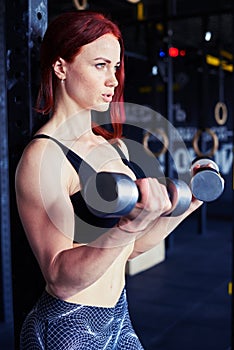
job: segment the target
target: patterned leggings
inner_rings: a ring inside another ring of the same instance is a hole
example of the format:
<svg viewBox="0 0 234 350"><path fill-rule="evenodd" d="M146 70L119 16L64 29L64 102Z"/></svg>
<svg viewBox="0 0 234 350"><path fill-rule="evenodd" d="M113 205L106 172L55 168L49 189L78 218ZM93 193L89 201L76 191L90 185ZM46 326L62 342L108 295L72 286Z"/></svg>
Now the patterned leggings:
<svg viewBox="0 0 234 350"><path fill-rule="evenodd" d="M44 292L32 311L28 315L25 320L21 331L20 350L72 350L76 349L101 350L144 350L137 336L134 331L130 320L126 295L126 290L124 289L119 300L115 306L110 308L104 307L86 306L67 302L53 297L46 292Z"/></svg>

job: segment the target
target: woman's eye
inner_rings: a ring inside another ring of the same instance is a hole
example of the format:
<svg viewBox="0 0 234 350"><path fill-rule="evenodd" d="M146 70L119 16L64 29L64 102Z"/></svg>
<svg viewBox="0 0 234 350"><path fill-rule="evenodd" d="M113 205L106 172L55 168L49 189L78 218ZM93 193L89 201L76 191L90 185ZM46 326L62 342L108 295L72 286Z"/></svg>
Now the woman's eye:
<svg viewBox="0 0 234 350"><path fill-rule="evenodd" d="M105 67L106 64L104 63L98 63L97 65L96 63L96 68L100 69Z"/></svg>
<svg viewBox="0 0 234 350"><path fill-rule="evenodd" d="M118 71L120 69L120 65L116 65L115 67L115 71Z"/></svg>

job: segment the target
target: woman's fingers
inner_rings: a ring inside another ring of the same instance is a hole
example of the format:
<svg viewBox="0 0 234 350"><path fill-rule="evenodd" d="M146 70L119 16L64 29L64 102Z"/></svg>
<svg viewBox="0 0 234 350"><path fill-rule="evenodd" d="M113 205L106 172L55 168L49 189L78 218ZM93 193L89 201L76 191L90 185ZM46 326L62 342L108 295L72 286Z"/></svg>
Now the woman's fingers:
<svg viewBox="0 0 234 350"><path fill-rule="evenodd" d="M169 197L166 186L160 183L159 182L156 178L143 178L145 179L140 179L136 180L136 183L138 187L141 194L141 199L139 204L138 202L138 206L147 211L150 212L154 213L155 217L159 216L165 212L170 210L171 206L170 198Z"/></svg>

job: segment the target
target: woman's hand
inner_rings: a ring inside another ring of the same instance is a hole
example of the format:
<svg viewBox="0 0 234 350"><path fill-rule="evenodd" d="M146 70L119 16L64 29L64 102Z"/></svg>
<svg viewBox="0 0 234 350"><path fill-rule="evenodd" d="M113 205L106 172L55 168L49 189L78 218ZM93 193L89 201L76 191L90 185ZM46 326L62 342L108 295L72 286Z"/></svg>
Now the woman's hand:
<svg viewBox="0 0 234 350"><path fill-rule="evenodd" d="M144 178L136 181L138 187L141 194L141 198L132 211L127 215L121 218L118 224L118 228L125 233L131 233L135 238L134 250L129 258L132 258L152 248L165 238L188 216L201 206L202 202L194 198L193 197L189 208L184 213L178 216L170 216L170 212L172 209L172 204L169 197L166 186L162 184L155 178Z"/></svg>
<svg viewBox="0 0 234 350"><path fill-rule="evenodd" d="M170 211L172 205L169 198L167 190L165 185L161 184L156 178L145 178L136 180L137 185L140 193L140 201L136 205L134 209L127 215L121 218L118 225L119 228L124 231L134 233L142 232L151 227L155 220L162 216L164 214Z"/></svg>
<svg viewBox="0 0 234 350"><path fill-rule="evenodd" d="M201 206L203 202L200 201L194 198L193 197L190 206L184 213L179 216L161 216L156 219L149 229L145 230L142 234L138 236L139 238L135 240L134 250L133 251L129 258L131 259L153 248L154 247L167 237L170 233L174 231L177 226L187 217Z"/></svg>

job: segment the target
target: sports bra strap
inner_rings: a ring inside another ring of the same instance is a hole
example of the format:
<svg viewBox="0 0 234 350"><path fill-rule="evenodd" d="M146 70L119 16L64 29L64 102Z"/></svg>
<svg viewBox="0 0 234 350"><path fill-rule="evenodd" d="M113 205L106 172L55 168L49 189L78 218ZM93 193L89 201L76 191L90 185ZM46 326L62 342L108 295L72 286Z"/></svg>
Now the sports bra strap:
<svg viewBox="0 0 234 350"><path fill-rule="evenodd" d="M77 154L59 141L51 136L44 134L38 134L33 137L33 139L38 138L44 138L53 140L56 144L58 144L67 158L73 166L77 173L79 173L80 178L83 183L92 175L97 172L86 162ZM144 178L145 176L144 172L142 170L138 165L133 162L128 160L118 145L112 145L117 151L119 154L124 164L130 168L138 179L140 178Z"/></svg>
<svg viewBox="0 0 234 350"><path fill-rule="evenodd" d="M96 171L86 162L76 153L59 141L51 136L44 134L37 134L31 139L42 138L49 139L55 142L61 149L66 157L72 165L77 173L78 173L82 183L85 183L89 177L95 173Z"/></svg>

